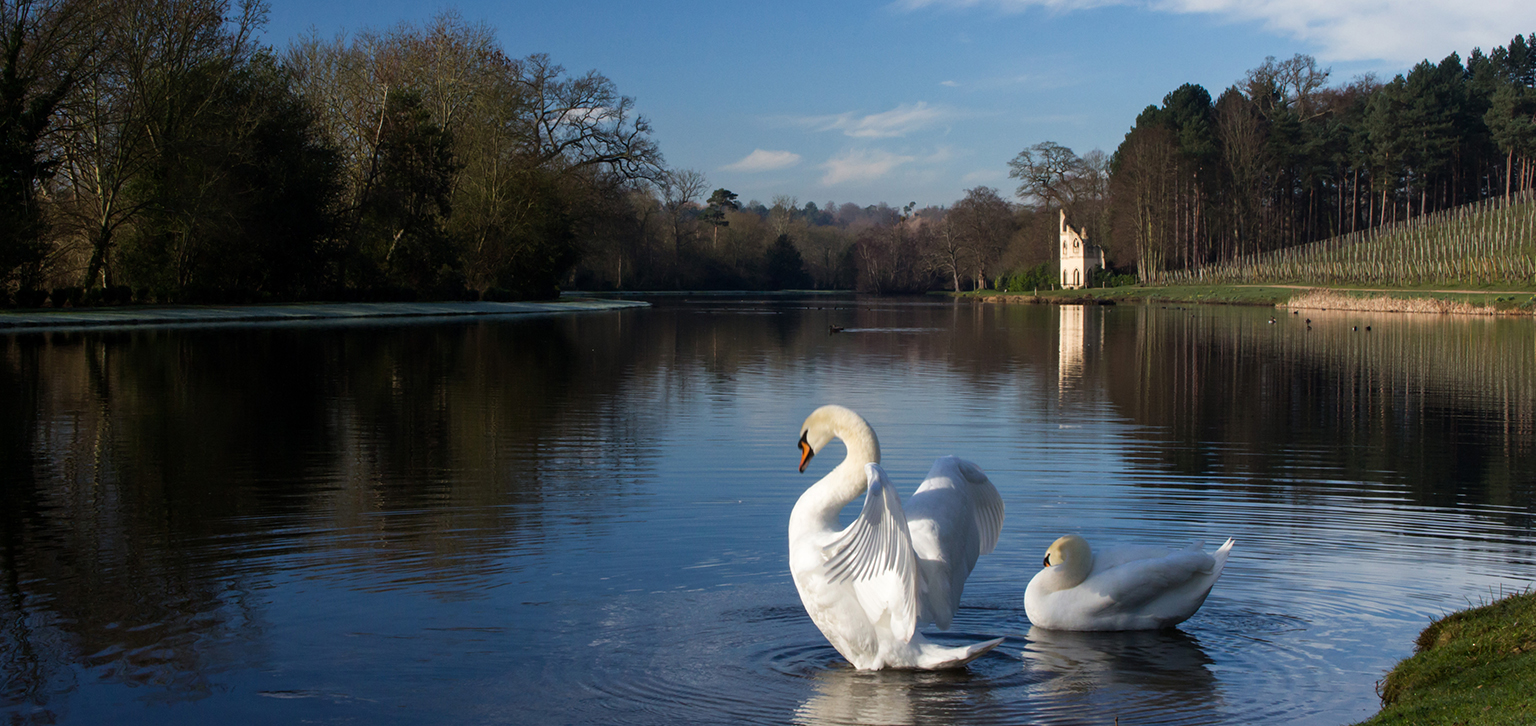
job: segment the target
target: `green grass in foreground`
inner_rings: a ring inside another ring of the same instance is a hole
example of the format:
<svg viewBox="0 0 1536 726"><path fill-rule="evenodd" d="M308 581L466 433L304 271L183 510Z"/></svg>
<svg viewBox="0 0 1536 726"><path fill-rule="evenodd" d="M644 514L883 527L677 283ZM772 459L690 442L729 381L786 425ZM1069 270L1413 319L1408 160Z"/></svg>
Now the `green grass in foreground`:
<svg viewBox="0 0 1536 726"><path fill-rule="evenodd" d="M1247 285L1189 285L1185 286L1130 286L1124 287L1039 291L1037 296L1043 301L1091 299L1124 302L1182 302L1273 306L1310 291L1321 289L1365 297L1386 295L1396 298L1428 298L1469 303L1480 306L1490 305L1502 310L1529 312L1536 310L1536 290L1491 289L1483 291L1451 292L1420 288L1395 288L1387 291L1339 286L1319 286L1315 287ZM1032 293L1000 293L989 290L965 295L993 296L1000 295L1030 297Z"/></svg>
<svg viewBox="0 0 1536 726"><path fill-rule="evenodd" d="M1416 640L1416 654L1398 664L1380 685L1384 710L1361 725L1382 726L1393 724L1536 724L1536 593L1527 592L1504 598L1484 606L1453 613L1429 625Z"/></svg>

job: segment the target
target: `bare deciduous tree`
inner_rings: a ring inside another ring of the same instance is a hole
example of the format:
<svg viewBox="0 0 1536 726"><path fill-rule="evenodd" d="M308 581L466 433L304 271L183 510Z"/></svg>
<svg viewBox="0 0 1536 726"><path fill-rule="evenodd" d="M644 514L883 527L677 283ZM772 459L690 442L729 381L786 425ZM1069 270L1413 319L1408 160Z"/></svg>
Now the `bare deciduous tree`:
<svg viewBox="0 0 1536 726"><path fill-rule="evenodd" d="M662 157L652 138L649 120L635 111L634 99L619 94L611 80L592 70L580 77L566 77L564 67L554 63L544 54L534 54L517 63L517 79L527 105L526 127L532 152L542 165L560 161L567 167L607 166L625 177L657 180L663 167Z"/></svg>
<svg viewBox="0 0 1536 726"><path fill-rule="evenodd" d="M1175 186L1177 147L1171 133L1163 126L1134 129L1119 149L1119 169L1114 178L1115 194L1121 213L1116 222L1117 231L1132 240L1140 279L1145 285L1154 282L1163 265L1171 244L1168 228L1169 197Z"/></svg>
<svg viewBox="0 0 1536 726"><path fill-rule="evenodd" d="M113 5L111 14L100 23L101 62L63 104L64 127L59 144L62 156L61 219L89 250L81 282L84 287L112 283L111 260L121 232L155 202L150 197L128 195L127 188L150 172L151 165L182 141L181 135L215 110L220 84L229 82L235 69L248 62L258 49L256 39L266 8L259 0L242 0L233 5L227 0L128 0ZM178 278L184 278L196 252L196 235L173 235L171 257Z"/></svg>
<svg viewBox="0 0 1536 726"><path fill-rule="evenodd" d="M1021 180L1016 194L1024 200L1035 200L1046 207L1069 208L1085 193L1084 186L1092 183L1092 172L1072 150L1054 142L1047 141L1040 143L1021 152L1008 163L1010 170L1009 177Z"/></svg>
<svg viewBox="0 0 1536 726"><path fill-rule="evenodd" d="M62 105L81 80L91 77L101 54L100 29L108 10L101 4L80 0L0 0L0 293L18 273L21 287L36 287L49 251L45 236L47 225L39 192L46 196L46 184L54 175L62 159L60 150Z"/></svg>
<svg viewBox="0 0 1536 726"><path fill-rule="evenodd" d="M1013 234L1014 211L994 188L979 186L966 191L966 195L949 210L945 218L948 225L954 228L955 233L969 252L965 269L956 272L956 288L958 291L958 276L964 273L973 279L978 290L987 287L986 277L989 270L1004 253Z"/></svg>
<svg viewBox="0 0 1536 726"><path fill-rule="evenodd" d="M694 169L668 170L659 176L656 183L662 195L662 205L671 229L674 274L678 274L682 261L683 240L686 224L685 214L708 187L707 180L703 174Z"/></svg>
<svg viewBox="0 0 1536 726"><path fill-rule="evenodd" d="M1262 65L1247 72L1244 82L1250 98L1266 116L1272 116L1278 109L1288 109L1304 122L1325 113L1326 108L1316 100L1326 85L1332 70L1318 67L1315 59L1311 55L1297 54L1290 59L1277 62L1274 56L1267 57Z"/></svg>

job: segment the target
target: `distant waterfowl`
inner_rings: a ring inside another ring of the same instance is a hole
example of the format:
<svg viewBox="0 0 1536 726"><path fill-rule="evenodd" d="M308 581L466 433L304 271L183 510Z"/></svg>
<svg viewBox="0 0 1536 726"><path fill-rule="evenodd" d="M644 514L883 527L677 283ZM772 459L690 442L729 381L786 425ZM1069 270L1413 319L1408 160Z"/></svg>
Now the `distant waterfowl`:
<svg viewBox="0 0 1536 726"><path fill-rule="evenodd" d="M1048 549L1044 561L1045 568L1033 577L1025 592L1026 613L1033 626L1063 630L1143 630L1170 627L1188 619L1200 608L1221 573L1234 542L1231 538L1212 554L1202 552L1202 541L1178 551L1155 547L1118 547L1093 550L1081 536L1069 535L1057 539Z"/></svg>
<svg viewBox="0 0 1536 726"><path fill-rule="evenodd" d="M829 334L844 332L845 328L841 326L833 325L829 325Z"/></svg>
<svg viewBox="0 0 1536 726"><path fill-rule="evenodd" d="M964 584L978 557L993 550L1000 533L1004 510L1000 495L977 465L954 457L939 458L918 490L903 505L881 466L878 440L865 419L842 406L824 406L813 412L802 425L800 471L834 438L843 441L848 451L843 461L801 495L792 512L789 525L789 559L792 577L808 614L835 649L859 669L905 668L940 669L960 667L1002 643L1000 638L955 648L934 643L916 629L927 622L947 630L957 609ZM840 526L838 512L862 493L866 498L859 516L846 527Z"/></svg>

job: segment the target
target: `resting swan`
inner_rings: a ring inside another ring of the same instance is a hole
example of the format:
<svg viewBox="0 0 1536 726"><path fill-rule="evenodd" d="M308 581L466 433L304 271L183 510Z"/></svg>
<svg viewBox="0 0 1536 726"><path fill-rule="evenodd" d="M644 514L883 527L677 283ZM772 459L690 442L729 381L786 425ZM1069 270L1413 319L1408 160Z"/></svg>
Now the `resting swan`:
<svg viewBox="0 0 1536 726"><path fill-rule="evenodd" d="M1003 642L1001 638L961 647L943 646L928 640L916 628L928 622L947 630L957 609L964 583L980 555L992 551L1000 534L1004 507L1000 495L978 466L954 457L940 458L904 507L879 463L880 449L874 432L861 416L842 406L824 406L811 413L802 427L800 472L834 437L845 442L847 458L801 495L792 512L788 528L790 571L808 614L835 649L860 670L891 668L945 669L962 666ZM861 494L866 494L861 514L845 528L839 524L839 511Z"/></svg>
<svg viewBox="0 0 1536 726"><path fill-rule="evenodd" d="M1213 555L1202 551L1203 543L1198 541L1179 551L1153 547L1116 547L1094 552L1081 536L1069 535L1057 539L1049 548L1044 560L1044 568L1031 579L1024 596L1026 613L1032 625L1050 629L1067 630L1148 630L1174 626L1194 615L1220 575L1234 542L1230 537Z"/></svg>

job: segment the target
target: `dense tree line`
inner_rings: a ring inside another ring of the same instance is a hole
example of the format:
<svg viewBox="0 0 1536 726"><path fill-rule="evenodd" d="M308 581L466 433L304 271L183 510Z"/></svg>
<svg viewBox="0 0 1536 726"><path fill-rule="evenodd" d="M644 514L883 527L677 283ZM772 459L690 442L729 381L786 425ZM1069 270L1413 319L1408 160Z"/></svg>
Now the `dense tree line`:
<svg viewBox="0 0 1536 726"><path fill-rule="evenodd" d="M754 199L742 204L732 191L717 188L704 200L704 178L696 172L669 172L654 190L640 190L631 196L629 226L594 238L572 278L576 288L600 290L721 289L739 290L820 289L860 290L879 293L912 293L938 289L972 289L992 286L996 275L1011 268L1018 256L1019 216L1031 217L1034 213L1004 200L994 188L976 187L949 208L906 206L804 203L785 195L775 197L770 207ZM1048 257L1052 250L1048 245L1035 256Z"/></svg>
<svg viewBox="0 0 1536 726"><path fill-rule="evenodd" d="M1204 88L1189 83L1168 94L1161 104L1146 107L1111 159L1111 256L1138 267L1143 280L1155 279L1158 270L1194 268L1240 255L1287 247L1396 221L1531 187L1536 181L1536 52L1527 36L1520 36L1487 54L1475 49L1465 63L1454 53L1437 64L1425 61L1385 84L1368 75L1342 85L1328 86L1330 72L1303 54L1281 62L1271 57L1213 100Z"/></svg>
<svg viewBox="0 0 1536 726"><path fill-rule="evenodd" d="M0 76L0 290L11 303L69 305L138 301L226 302L315 299L502 299L548 297L563 286L590 289L862 289L892 293L988 285L1010 244L1016 209L990 188L976 188L950 210L806 203L781 195L767 205L718 188L706 198L707 180L695 170L668 169L636 104L599 73L571 74L547 56L509 57L489 29L446 12L430 22L331 38L301 37L279 51L256 42L267 9L258 0L0 0L4 44Z"/></svg>
<svg viewBox="0 0 1536 726"><path fill-rule="evenodd" d="M980 186L947 209L806 202L782 195L765 204L710 187L700 172L667 168L635 103L599 73L571 74L547 56L509 57L487 28L446 12L430 22L331 38L309 35L276 50L256 42L267 12L261 0L0 0L0 165L0 293L12 303L70 305L140 301L226 302L315 299L507 299L551 296L562 286L586 289L852 289L898 292L989 287L1010 270L1044 267L1053 256L1054 219Z"/></svg>
<svg viewBox="0 0 1536 726"><path fill-rule="evenodd" d="M633 189L621 202L622 212L613 217L614 223L593 231L583 242L583 254L569 281L575 288L595 290L713 289L717 290L806 289L851 289L857 281L853 242L861 230L890 223L898 216L886 205L861 208L851 204L818 206L814 201L800 205L794 197L777 196L769 207L756 200L742 201L731 191L718 187L706 197L707 181L701 173L689 169L664 173L656 183Z"/></svg>
<svg viewBox="0 0 1536 726"><path fill-rule="evenodd" d="M508 57L488 29L447 12L424 26L407 25L335 39L301 38L280 52L256 42L267 9L257 0L0 0L0 284L5 297L23 304L107 301L234 301L280 299L388 299L549 296L569 273L581 253L580 241L628 222L632 196L664 176L663 159L634 103L599 73L571 74L546 56Z"/></svg>
<svg viewBox="0 0 1536 726"><path fill-rule="evenodd" d="M599 290L815 288L900 293L938 289L1045 288L1054 285L1058 210L1108 252L1111 266L1154 281L1162 270L1184 269L1342 234L1536 186L1536 52L1525 35L1494 51L1424 63L1384 84L1369 76L1331 87L1328 72L1307 56L1267 60L1214 99L1199 85L1185 84L1142 112L1113 156L1039 142L1008 162L1017 201L980 186L947 207L799 203L793 196L744 201L696 171L668 168L634 102L597 71L572 75L546 55L509 56L487 28L446 12L430 22L327 39L311 34L277 50L256 42L267 9L257 0L0 0L0 302L240 301L316 299L508 299L552 296L560 287Z"/></svg>

